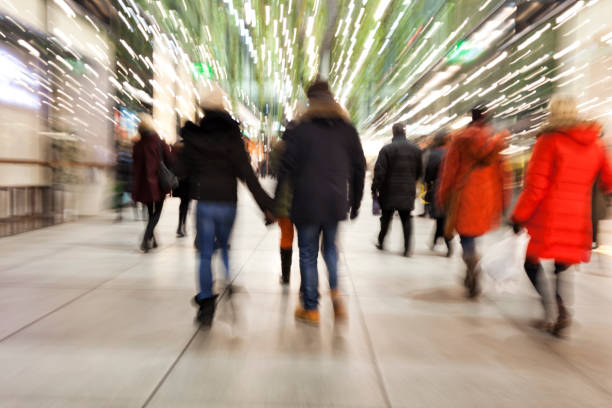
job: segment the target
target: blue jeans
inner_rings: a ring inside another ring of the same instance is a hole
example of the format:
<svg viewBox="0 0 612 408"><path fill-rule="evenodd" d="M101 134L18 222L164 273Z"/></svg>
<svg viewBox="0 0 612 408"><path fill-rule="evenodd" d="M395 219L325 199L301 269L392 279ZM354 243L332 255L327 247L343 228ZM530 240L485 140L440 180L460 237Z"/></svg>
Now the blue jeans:
<svg viewBox="0 0 612 408"><path fill-rule="evenodd" d="M300 258L301 288L300 288L304 309L311 310L317 309L319 296L318 287L318 270L317 265L320 236L323 235L323 242L322 249L324 260L328 269L330 290L337 289L338 285L337 268L338 258L336 246L337 223L331 223L333 224L315 225L296 225L298 236L298 242Z"/></svg>
<svg viewBox="0 0 612 408"><path fill-rule="evenodd" d="M215 237L217 238L221 251L226 274L226 278L229 278L229 266L228 243L235 219L236 215L236 203L226 202L198 201L197 208L197 230L200 259L199 274L200 292L197 299L203 299L212 297L213 276L212 275L211 261L215 248Z"/></svg>

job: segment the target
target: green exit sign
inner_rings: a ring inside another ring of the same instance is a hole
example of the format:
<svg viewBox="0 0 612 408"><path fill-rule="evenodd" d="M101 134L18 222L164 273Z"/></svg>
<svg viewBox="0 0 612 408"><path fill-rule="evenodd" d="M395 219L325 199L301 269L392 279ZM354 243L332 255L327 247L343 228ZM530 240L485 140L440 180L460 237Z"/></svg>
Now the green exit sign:
<svg viewBox="0 0 612 408"><path fill-rule="evenodd" d="M194 62L193 65L193 70L194 78L197 79L202 79L200 78L208 79L212 79L214 78L214 74L211 66L207 63L198 62Z"/></svg>
<svg viewBox="0 0 612 408"><path fill-rule="evenodd" d="M464 64L468 63L472 61L482 54L483 49L477 45L471 43L467 40L463 41L460 41L451 52L447 55L446 59L449 64Z"/></svg>

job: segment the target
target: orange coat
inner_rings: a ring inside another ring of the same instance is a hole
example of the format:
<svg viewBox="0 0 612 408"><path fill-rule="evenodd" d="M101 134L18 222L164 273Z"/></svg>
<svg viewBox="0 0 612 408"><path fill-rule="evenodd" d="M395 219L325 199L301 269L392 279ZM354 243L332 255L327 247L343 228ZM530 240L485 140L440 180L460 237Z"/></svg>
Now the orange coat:
<svg viewBox="0 0 612 408"><path fill-rule="evenodd" d="M438 197L439 203L445 207L449 212L455 211L455 214L448 213L449 219L455 219L455 229L461 236L479 236L486 233L499 224L503 210L507 202L504 187L506 174L503 159L500 153L504 148L504 134L499 134L493 137L491 127L487 125L472 124L456 135L451 143L443 164ZM448 203L453 194L458 194L456 208L448 208Z"/></svg>
<svg viewBox="0 0 612 408"><path fill-rule="evenodd" d="M583 123L571 128L551 130L541 134L538 138L527 170L524 189L518 201L513 214L513 220L526 226L531 238L527 251L527 257L535 260L542 258L572 264L589 261L592 241L591 199L593 184L599 174L602 186L609 191L612 190L612 164L604 146L597 140L601 128L596 124Z"/></svg>

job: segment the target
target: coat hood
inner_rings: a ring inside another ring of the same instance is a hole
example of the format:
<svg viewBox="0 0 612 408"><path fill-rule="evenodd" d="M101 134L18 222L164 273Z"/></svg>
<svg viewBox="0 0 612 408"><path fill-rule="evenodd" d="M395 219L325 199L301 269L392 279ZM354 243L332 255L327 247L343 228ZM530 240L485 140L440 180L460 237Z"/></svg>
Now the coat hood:
<svg viewBox="0 0 612 408"><path fill-rule="evenodd" d="M601 126L594 122L582 122L570 127L552 127L544 128L540 134L540 135L554 133L566 135L577 142L584 145L588 145L596 142L601 134Z"/></svg>
<svg viewBox="0 0 612 408"><path fill-rule="evenodd" d="M347 123L350 123L350 118L348 112L332 99L328 100L311 100L309 106L301 117L300 122L312 121L317 119L328 120L341 120Z"/></svg>
<svg viewBox="0 0 612 408"><path fill-rule="evenodd" d="M493 129L488 125L481 125L475 124L468 127L456 136L463 152L469 155L475 160L479 162L488 162L494 160L499 153L504 149L504 139L508 132L501 132L493 136Z"/></svg>

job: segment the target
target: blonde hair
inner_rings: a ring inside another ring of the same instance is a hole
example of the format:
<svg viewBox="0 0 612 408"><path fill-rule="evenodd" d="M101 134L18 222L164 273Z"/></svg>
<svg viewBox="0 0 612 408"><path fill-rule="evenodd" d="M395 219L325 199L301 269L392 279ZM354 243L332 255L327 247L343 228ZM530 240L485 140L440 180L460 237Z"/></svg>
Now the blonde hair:
<svg viewBox="0 0 612 408"><path fill-rule="evenodd" d="M545 126L547 128L564 128L573 126L580 122L579 114L576 100L573 96L567 95L554 95L551 99L548 110L549 110L549 116Z"/></svg>
<svg viewBox="0 0 612 408"><path fill-rule="evenodd" d="M142 137L142 135L150 133L155 132L155 128L153 119L151 115L145 114L141 114L140 117L140 121L138 127L138 132Z"/></svg>

